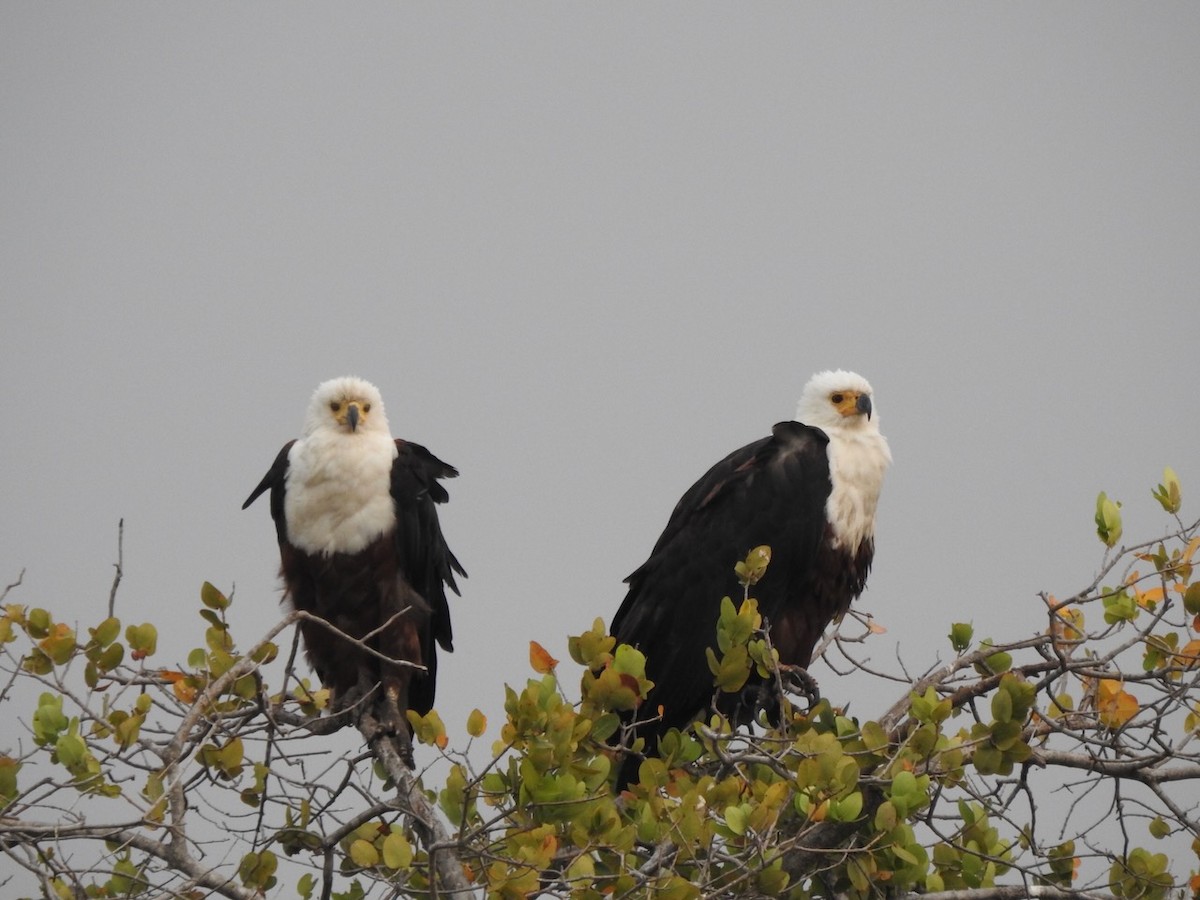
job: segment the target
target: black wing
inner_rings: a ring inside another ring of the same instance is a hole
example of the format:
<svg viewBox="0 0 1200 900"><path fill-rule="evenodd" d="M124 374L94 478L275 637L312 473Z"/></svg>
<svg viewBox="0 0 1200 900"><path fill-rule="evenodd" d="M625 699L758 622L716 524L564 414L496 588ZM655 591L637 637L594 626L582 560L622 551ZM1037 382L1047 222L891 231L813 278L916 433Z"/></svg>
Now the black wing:
<svg viewBox="0 0 1200 900"><path fill-rule="evenodd" d="M765 576L752 591L768 623L778 617L789 600L803 603L805 598L789 596L813 565L826 525L825 505L831 489L827 451L828 438L821 430L792 421L775 425L772 435L736 450L715 465L681 497L648 560L626 579L630 588L610 627L619 641L638 647L647 657L647 675L655 684L642 708L641 718L654 715L663 706L663 721L644 729L651 752L661 732L687 724L708 706L714 689L704 650L714 645L721 598L728 595L737 602L742 592L733 568L754 546L769 544L773 554Z"/></svg>
<svg viewBox="0 0 1200 900"><path fill-rule="evenodd" d="M448 501L449 495L438 479L457 477L459 471L435 456L423 446L397 438L398 455L392 466L391 487L397 520L396 545L400 567L409 583L430 607L429 629L422 639L423 655L429 676L414 683L414 691L428 690L427 703L415 697L410 705L418 710L432 705L436 676L436 643L449 652L453 649L451 622L445 587L459 593L454 574L466 577L466 572L447 545L440 526L436 505Z"/></svg>
<svg viewBox="0 0 1200 900"><path fill-rule="evenodd" d="M270 512L276 527L278 541L282 545L286 539L286 525L284 507L284 497L287 471L289 466L289 451L296 441L292 440L284 445L266 474L242 505L243 510L247 508L265 491L270 490Z"/></svg>

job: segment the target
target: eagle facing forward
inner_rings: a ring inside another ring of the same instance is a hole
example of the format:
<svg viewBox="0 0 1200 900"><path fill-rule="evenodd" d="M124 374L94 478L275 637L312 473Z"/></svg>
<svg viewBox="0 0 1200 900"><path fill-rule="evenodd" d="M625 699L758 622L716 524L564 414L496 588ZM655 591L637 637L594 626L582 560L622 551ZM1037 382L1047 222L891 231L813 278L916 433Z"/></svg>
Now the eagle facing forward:
<svg viewBox="0 0 1200 900"><path fill-rule="evenodd" d="M771 547L771 563L753 590L782 664L805 668L827 624L842 616L864 587L874 554L874 525L878 498L891 453L878 425L871 386L859 374L838 370L815 374L803 390L796 420L777 424L770 435L734 451L715 465L681 497L647 561L627 578L628 592L611 625L612 636L645 652L647 677L655 684L641 705L633 733L646 739L646 753L655 754L660 737L670 728L682 728L711 708L714 690L705 649L715 645L721 597L741 594L733 566L757 545ZM627 754L618 777L618 789L636 779L640 757Z"/></svg>
<svg viewBox="0 0 1200 900"><path fill-rule="evenodd" d="M454 574L467 575L443 538L436 507L449 498L439 479L456 477L458 472L419 444L392 438L380 393L374 385L357 377L342 377L323 382L311 396L302 437L285 444L265 476L243 504L243 510L268 490L280 551L285 598L295 608L322 620L303 619L299 625L309 661L341 710L371 695L371 710L384 729L399 735L411 759L406 710L427 714L434 702L437 668L437 646L452 651L452 632L445 587L458 593Z"/></svg>

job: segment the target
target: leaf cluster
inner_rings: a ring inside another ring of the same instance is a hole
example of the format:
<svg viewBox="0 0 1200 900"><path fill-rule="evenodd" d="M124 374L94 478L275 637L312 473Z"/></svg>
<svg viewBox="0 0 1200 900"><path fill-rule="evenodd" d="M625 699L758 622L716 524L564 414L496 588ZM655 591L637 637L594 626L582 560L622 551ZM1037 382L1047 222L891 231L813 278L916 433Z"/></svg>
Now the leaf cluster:
<svg viewBox="0 0 1200 900"><path fill-rule="evenodd" d="M600 620L567 641L568 665L531 642L529 680L504 688L503 714L493 723L477 708L466 719L467 746L455 749L439 713L409 716L414 738L442 767L422 785L374 736L365 749L336 749L329 731L350 720L329 712L328 694L297 678L274 641L298 613L243 651L228 618L233 599L206 582L197 604L198 645L180 666L157 664L157 629L111 617L83 630L45 610L7 603L0 614L0 663L10 683L35 687L22 709L15 690L2 697L23 738L0 754L0 847L47 896L286 896L348 898L471 891L491 897L872 897L944 891L985 896L1002 885L1097 891L1116 897L1164 897L1200 890L1200 821L1194 796L1200 777L1200 586L1192 579L1200 522L1128 551L1115 549L1123 531L1119 504L1101 494L1095 522L1107 556L1094 583L1064 601L1043 594L1045 629L1017 641L978 640L969 622L949 625L950 660L918 676L880 674L853 656L863 642L836 633L828 647L896 688L892 706L860 718L839 707L833 697L794 697L794 674L781 667L752 593L770 564L771 547L757 547L735 565L744 596L723 600L708 656L714 692L740 692L752 677L775 687L778 713L741 728L716 713L686 729L669 731L620 795L612 785L623 756L644 750L627 723L659 714L643 705L651 686L641 652L615 642ZM1177 521L1183 489L1169 469L1153 495ZM216 821L223 854L205 852ZM1098 836L1101 822L1114 829L1115 841ZM1068 802L1045 802L1051 790Z"/></svg>

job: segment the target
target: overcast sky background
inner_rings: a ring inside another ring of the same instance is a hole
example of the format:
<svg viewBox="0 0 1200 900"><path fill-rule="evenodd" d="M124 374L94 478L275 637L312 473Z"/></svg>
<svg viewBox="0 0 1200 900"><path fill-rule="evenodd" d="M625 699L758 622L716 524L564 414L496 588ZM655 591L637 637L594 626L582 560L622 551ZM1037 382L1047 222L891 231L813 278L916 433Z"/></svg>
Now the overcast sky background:
<svg viewBox="0 0 1200 900"><path fill-rule="evenodd" d="M524 683L531 637L565 660L567 637L611 616L681 493L718 458L792 416L802 384L818 368L853 368L869 378L895 459L880 502L875 569L860 605L889 630L868 646L873 659L894 668L897 652L915 672L948 655L948 623L973 620L979 635L1013 640L1045 627L1038 590L1067 593L1089 583L1102 555L1090 521L1099 489L1124 501L1128 539L1156 538L1170 523L1148 496L1166 464L1180 472L1188 521L1200 512L1200 362L1200 4L373 5L7 3L0 8L0 499L0 584L25 578L8 600L46 607L89 626L104 618L122 516L125 568L117 614L163 627L162 665L202 642L197 593L204 579L236 592L233 625L246 646L278 620L277 549L266 503L239 510L285 440L298 435L312 388L332 375L359 374L381 387L395 435L419 441L462 470L441 520L470 577L452 606L457 652L442 663L438 706L457 742L473 706L501 716L504 683ZM876 716L900 694L815 669L826 694ZM17 740L13 721L0 724L0 746Z"/></svg>

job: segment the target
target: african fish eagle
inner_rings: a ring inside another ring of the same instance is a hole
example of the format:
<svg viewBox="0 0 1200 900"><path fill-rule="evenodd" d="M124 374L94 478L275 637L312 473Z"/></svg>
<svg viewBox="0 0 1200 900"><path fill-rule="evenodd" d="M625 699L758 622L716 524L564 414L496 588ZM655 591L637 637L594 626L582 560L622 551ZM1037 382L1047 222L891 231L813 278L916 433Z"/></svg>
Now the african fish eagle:
<svg viewBox="0 0 1200 900"><path fill-rule="evenodd" d="M670 728L681 728L710 710L714 689L705 649L714 645L721 598L741 595L734 567L754 547L768 545L772 552L768 568L753 590L782 664L805 668L827 624L843 615L864 587L874 553L875 512L884 474L892 458L879 426L870 384L859 374L838 370L815 374L803 390L795 421L777 423L770 435L732 452L709 471L682 496L647 561L627 578L628 592L612 622L611 633L622 643L633 645L646 655L647 676L654 684L641 706L634 734L646 737L646 753L655 754L660 737ZM640 759L629 753L623 762L618 789L635 780Z"/></svg>
<svg viewBox="0 0 1200 900"><path fill-rule="evenodd" d="M244 510L268 489L280 552L285 601L323 621L303 619L299 625L310 664L342 710L381 687L363 710L373 712L382 728L398 735L409 753L406 709L425 714L433 707L437 670L437 646L452 651L452 633L445 588L458 592L453 573L466 574L443 538L436 507L449 498L439 479L457 477L458 471L418 444L392 437L380 392L373 384L356 377L341 377L319 384L310 401L302 437L285 444L267 473L242 506ZM354 643L324 625L324 621L363 646Z"/></svg>

